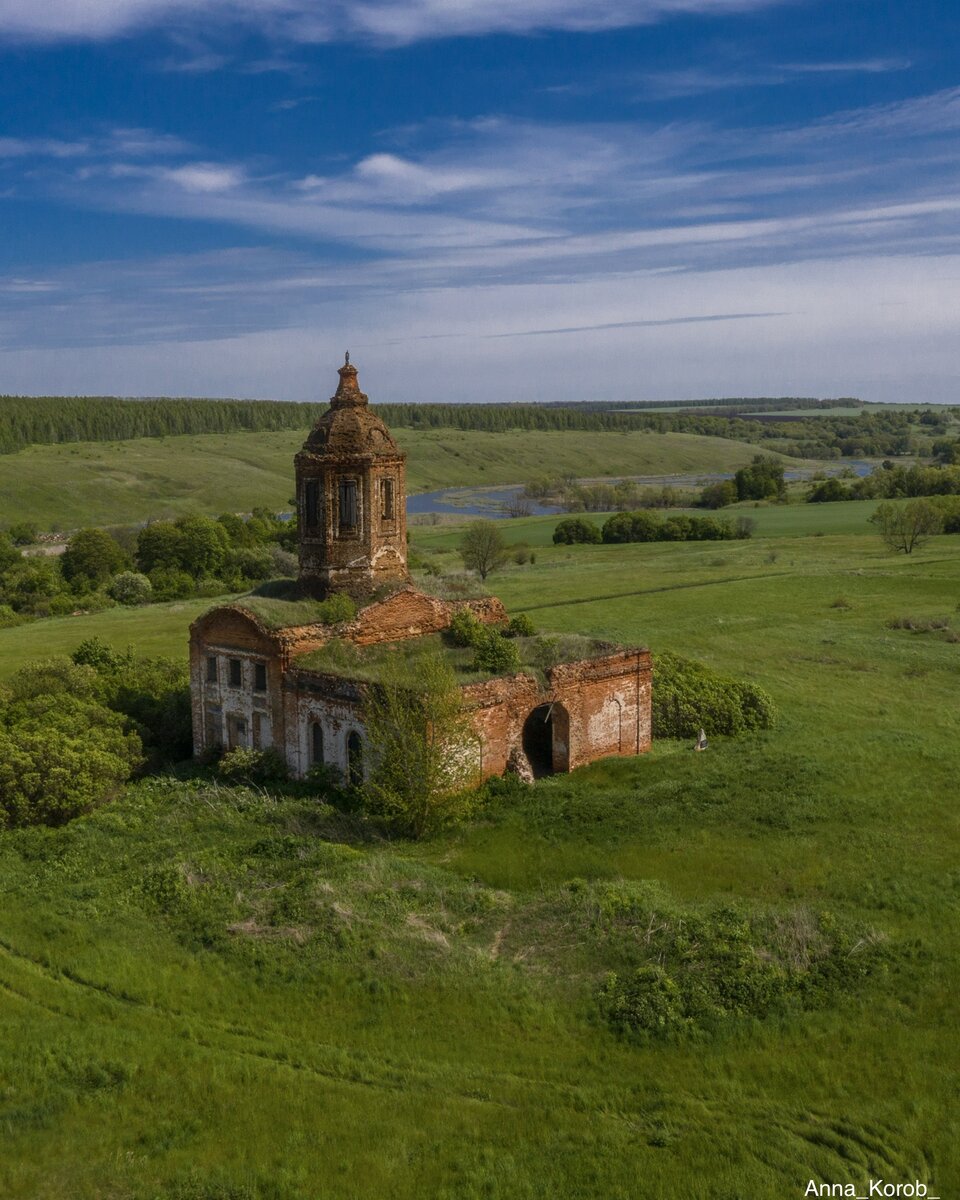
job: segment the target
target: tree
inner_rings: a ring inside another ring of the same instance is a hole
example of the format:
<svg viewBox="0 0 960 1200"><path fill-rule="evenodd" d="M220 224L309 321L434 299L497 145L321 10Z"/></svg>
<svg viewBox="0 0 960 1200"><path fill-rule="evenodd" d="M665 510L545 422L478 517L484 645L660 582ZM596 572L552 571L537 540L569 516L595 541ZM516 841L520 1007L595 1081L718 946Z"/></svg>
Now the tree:
<svg viewBox="0 0 960 1200"><path fill-rule="evenodd" d="M783 464L776 458L756 454L749 466L742 468L736 472L735 482L738 500L781 498L786 494Z"/></svg>
<svg viewBox="0 0 960 1200"><path fill-rule="evenodd" d="M496 521L479 519L468 526L459 544L459 551L467 568L477 571L483 581L493 571L503 566L508 558L508 549Z"/></svg>
<svg viewBox="0 0 960 1200"><path fill-rule="evenodd" d="M137 539L136 561L140 570L148 575L158 568L180 569L180 532L171 521L156 521L141 529Z"/></svg>
<svg viewBox="0 0 960 1200"><path fill-rule="evenodd" d="M371 767L360 788L365 807L416 839L465 816L474 805L466 789L478 780L479 763L472 751L472 736L462 712L462 697L452 669L442 654L433 654L406 664L397 654L387 664L378 683L369 687L364 706L364 722Z"/></svg>
<svg viewBox="0 0 960 1200"><path fill-rule="evenodd" d="M599 544L602 540L600 530L593 522L584 518L570 517L560 521L555 528L552 541L556 544Z"/></svg>
<svg viewBox="0 0 960 1200"><path fill-rule="evenodd" d="M114 538L104 530L95 528L82 529L71 538L61 558L61 569L63 576L76 592L95 588L106 582L115 574L129 565L127 556Z"/></svg>
<svg viewBox="0 0 960 1200"><path fill-rule="evenodd" d="M910 554L915 548L924 544L932 536L943 531L943 520L940 512L929 500L919 499L899 506L885 501L878 506L870 521L878 527L881 537L891 550Z"/></svg>
<svg viewBox="0 0 960 1200"><path fill-rule="evenodd" d="M226 530L218 522L203 516L179 518L175 524L179 534L179 567L195 578L217 574L230 548L230 542Z"/></svg>

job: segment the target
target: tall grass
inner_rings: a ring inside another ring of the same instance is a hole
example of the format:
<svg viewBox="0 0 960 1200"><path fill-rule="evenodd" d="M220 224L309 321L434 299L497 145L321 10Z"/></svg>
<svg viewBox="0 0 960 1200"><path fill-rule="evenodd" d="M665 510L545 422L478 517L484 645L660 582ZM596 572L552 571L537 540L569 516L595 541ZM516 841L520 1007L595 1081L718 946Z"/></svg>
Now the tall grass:
<svg viewBox="0 0 960 1200"><path fill-rule="evenodd" d="M562 548L493 579L511 611L528 610L540 628L641 642L698 659L767 688L782 714L777 729L743 739L714 741L705 755L668 741L640 760L610 760L524 791L503 790L470 827L423 845L381 841L353 819L309 801L183 781L142 784L93 816L61 830L0 835L0 1113L0 1194L13 1200L356 1197L360 1196L761 1198L802 1195L808 1181L924 1180L940 1195L960 1178L956 1106L959 879L955 789L960 645L888 627L891 614L952 612L960 576L960 546L944 537L904 563L868 534L702 548L694 545ZM781 928L823 919L883 933L891 950L886 968L811 1008L788 1004L644 1044L620 1036L605 1023L596 990L606 970L624 971L643 950L647 925L609 927L580 896L602 896L604 883L669 907L672 921L731 907Z"/></svg>

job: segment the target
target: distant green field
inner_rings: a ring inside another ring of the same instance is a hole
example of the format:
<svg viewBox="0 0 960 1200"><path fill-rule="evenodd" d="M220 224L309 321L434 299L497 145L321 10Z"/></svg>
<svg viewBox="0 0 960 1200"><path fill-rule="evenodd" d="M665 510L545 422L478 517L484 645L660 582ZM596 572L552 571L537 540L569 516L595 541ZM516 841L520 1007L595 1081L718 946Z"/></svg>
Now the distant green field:
<svg viewBox="0 0 960 1200"><path fill-rule="evenodd" d="M256 505L288 510L293 492L293 458L306 433L284 432L139 439L130 442L64 444L32 447L12 455L0 455L0 525L31 519L45 529L70 529L86 525L124 524L197 510L212 514L224 511L248 511ZM447 430L419 431L400 429L394 431L408 458L408 489L413 492L452 486L519 483L539 473L569 471L582 477L628 474L678 474L732 471L750 461L757 449L745 443L688 434L637 431L612 433L515 431L504 433Z"/></svg>
<svg viewBox="0 0 960 1200"><path fill-rule="evenodd" d="M82 640L96 636L118 651L133 645L141 654L185 657L187 653L188 627L195 618L217 601L206 598L152 605L141 608L114 608L101 613L44 619L9 629L0 630L0 679L8 676L27 661L71 653Z"/></svg>
<svg viewBox="0 0 960 1200"><path fill-rule="evenodd" d="M756 522L755 537L766 538L817 536L821 534L861 534L871 530L868 521L878 502L869 500L814 504L761 505L756 507L749 503L735 505L711 514L732 519L745 516ZM546 546L552 544L552 535L557 523L569 513L552 516L518 518L503 522L503 533L510 543L524 542L531 546ZM417 524L412 530L413 543L425 547L455 547L461 536L459 525L451 522L435 526ZM610 513L577 513L601 528ZM669 509L673 513L685 512L690 515L705 515L705 509ZM476 519L464 515L463 523Z"/></svg>
<svg viewBox="0 0 960 1200"><path fill-rule="evenodd" d="M782 713L775 731L735 740L715 739L705 755L668 741L638 760L608 761L503 798L462 829L423 844L358 841L352 819L299 802L176 785L130 793L64 830L0 834L0 1125L0 1195L17 1200L356 1200L382 1196L397 1200L774 1200L803 1195L808 1182L915 1181L946 1198L960 1177L956 1083L960 1060L960 837L956 801L960 646L943 635L889 628L892 616L957 618L960 538L941 537L908 558L888 553L870 531L803 538L795 531L745 542L540 548L535 565L513 566L489 581L511 610L527 610L542 631L578 631L686 654L769 689ZM647 881L665 912L759 905L783 922L784 937L820 912L887 938L889 967L828 1002L646 1043L621 1040L600 1019L595 990L604 966L642 958L652 924L614 923L570 899L602 880ZM154 625L149 649L182 649L193 605L86 617L0 633L0 649L67 647L66 630L126 640Z"/></svg>

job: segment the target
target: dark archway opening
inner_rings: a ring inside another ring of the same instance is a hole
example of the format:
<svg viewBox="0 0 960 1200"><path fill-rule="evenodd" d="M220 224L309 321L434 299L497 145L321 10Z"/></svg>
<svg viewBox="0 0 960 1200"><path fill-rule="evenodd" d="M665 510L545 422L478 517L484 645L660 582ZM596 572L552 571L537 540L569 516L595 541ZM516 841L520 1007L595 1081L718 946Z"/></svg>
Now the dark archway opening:
<svg viewBox="0 0 960 1200"><path fill-rule="evenodd" d="M363 753L361 737L356 731L352 731L347 739L348 784L353 787L357 787L363 783L364 776L363 765Z"/></svg>
<svg viewBox="0 0 960 1200"><path fill-rule="evenodd" d="M554 721L552 705L540 705L529 714L524 724L522 736L523 749L536 779L554 773L553 736L553 727Z"/></svg>

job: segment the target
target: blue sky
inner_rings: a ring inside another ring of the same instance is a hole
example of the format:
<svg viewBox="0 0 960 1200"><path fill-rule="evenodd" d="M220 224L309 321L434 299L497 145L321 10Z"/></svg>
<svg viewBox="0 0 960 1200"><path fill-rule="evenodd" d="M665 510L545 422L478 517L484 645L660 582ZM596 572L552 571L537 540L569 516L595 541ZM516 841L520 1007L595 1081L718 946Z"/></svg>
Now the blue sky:
<svg viewBox="0 0 960 1200"><path fill-rule="evenodd" d="M217 395L326 398L348 347L374 400L652 399L765 394L858 395L866 399L960 402L960 65L960 7L940 0L591 0L0 0L0 392Z"/></svg>

